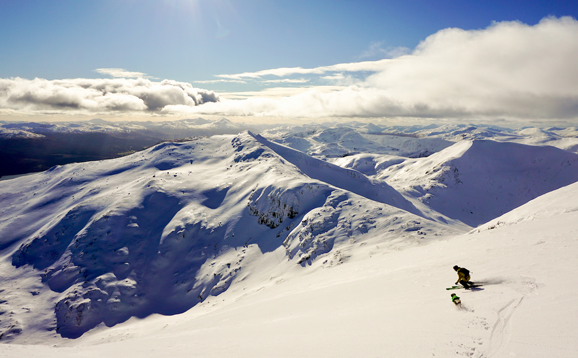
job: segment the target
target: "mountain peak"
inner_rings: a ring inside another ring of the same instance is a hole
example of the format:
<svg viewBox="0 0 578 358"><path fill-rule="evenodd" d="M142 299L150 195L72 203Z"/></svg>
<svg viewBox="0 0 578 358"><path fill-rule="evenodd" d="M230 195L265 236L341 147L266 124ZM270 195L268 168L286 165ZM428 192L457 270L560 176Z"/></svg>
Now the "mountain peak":
<svg viewBox="0 0 578 358"><path fill-rule="evenodd" d="M578 155L554 147L544 146L533 146L515 143L486 140L464 140L428 157L410 160L389 169L386 180L395 188L422 201L435 210L474 227L501 215L541 195L578 181Z"/></svg>
<svg viewBox="0 0 578 358"><path fill-rule="evenodd" d="M94 118L87 121L88 122L96 124L110 124L111 122L105 120L100 118Z"/></svg>

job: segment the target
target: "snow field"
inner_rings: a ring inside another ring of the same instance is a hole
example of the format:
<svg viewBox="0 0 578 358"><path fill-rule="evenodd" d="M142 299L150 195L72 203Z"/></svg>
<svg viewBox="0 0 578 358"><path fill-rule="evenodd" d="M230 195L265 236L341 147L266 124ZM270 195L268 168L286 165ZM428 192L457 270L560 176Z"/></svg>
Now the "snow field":
<svg viewBox="0 0 578 358"><path fill-rule="evenodd" d="M21 329L3 337L11 340L32 342L56 334L69 338L77 338L102 323L110 327L134 317L146 317L153 313L170 314L182 313L211 296L216 296L227 290L235 278L245 272L246 257L258 252L264 254L284 247L284 258L303 266L311 265L316 258L344 242L364 240L368 232L387 227L386 237L399 241L414 237L418 240L458 230L423 219L404 210L420 215L420 211L385 183L374 181L357 172L315 159L247 132L238 136L218 136L186 143L165 143L140 153L110 161L58 167L41 174L3 183L7 195L2 198L10 213L2 227L7 259L17 268L33 267L50 292L37 298L47 300L46 307L54 306L57 321L40 330L20 314ZM324 265L334 265L344 260L337 249L332 259L324 260ZM53 315L49 310L43 310L46 322ZM11 330L10 326L3 325L3 331Z"/></svg>
<svg viewBox="0 0 578 358"><path fill-rule="evenodd" d="M0 332L3 342L0 356L85 357L108 355L235 357L356 357L361 356L572 357L578 349L576 342L577 290L569 283L576 268L576 202L578 190L574 183L576 155L549 148L490 141L464 141L441 149L430 157L410 159L379 154L360 154L325 162L271 142L250 132L235 136L219 136L182 143L168 143L115 160L55 167L50 171L0 183ZM457 279L452 265L469 267L474 281L486 282L482 291L445 291ZM490 217L489 222L476 227L463 210L473 206ZM328 143L345 134L353 146L357 138L341 129L315 137ZM516 194L514 199L490 201L497 185L503 193ZM460 310L451 303L450 292L457 292L464 305ZM452 135L470 133L464 127ZM394 188L375 178L379 174ZM477 136L498 134L478 131Z"/></svg>
<svg viewBox="0 0 578 358"><path fill-rule="evenodd" d="M575 271L576 240L571 236L577 232L571 221L577 219L575 212L433 242L399 250L377 249L371 245L353 245L349 249L352 258L345 264L329 268L316 265L306 269L277 261L275 251L265 255L269 259L260 262L261 274L235 283L225 293L209 299L181 315L149 317L145 320L132 319L113 328L93 330L78 340L58 341L57 347L8 345L7 356L25 355L52 357L92 356L133 354L146 357L168 354L177 357L191 356L220 357L227 355L239 357L344 357L367 356L385 357L448 356L483 357L572 357L578 348L575 340L577 304L575 286L566 284L567 276L555 273ZM486 282L483 291L444 290L456 278L451 268L455 263L470 268L474 280ZM464 306L458 310L451 302L449 292L457 292ZM561 263L553 268L552 261Z"/></svg>

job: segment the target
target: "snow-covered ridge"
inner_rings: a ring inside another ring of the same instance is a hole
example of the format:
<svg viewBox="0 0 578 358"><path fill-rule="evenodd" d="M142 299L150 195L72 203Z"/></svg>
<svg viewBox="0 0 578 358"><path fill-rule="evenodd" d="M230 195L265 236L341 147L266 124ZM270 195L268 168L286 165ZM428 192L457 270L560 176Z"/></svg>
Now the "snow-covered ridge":
<svg viewBox="0 0 578 358"><path fill-rule="evenodd" d="M44 135L35 133L28 131L20 129L14 129L4 128L0 127L0 138L3 139L11 139L22 138L27 139L40 138L44 137Z"/></svg>
<svg viewBox="0 0 578 358"><path fill-rule="evenodd" d="M515 209L476 228L471 232L477 232L495 229L502 226L508 226L541 219L546 219L555 216L578 211L578 183L574 183L545 194Z"/></svg>
<svg viewBox="0 0 578 358"><path fill-rule="evenodd" d="M406 199L386 184L369 178L357 171L342 168L268 141L249 132L235 136L220 136L183 143L164 143L139 153L113 160L56 167L47 172L0 183L0 201L3 219L0 228L3 254L17 270L29 268L30 281L42 287L35 299L45 300L47 307L54 307L55 322L48 327L64 337L77 337L101 323L111 327L133 316L144 317L153 313L172 314L183 312L209 297L225 291L244 271L245 264L259 259L267 253L281 249L287 259L304 266L354 237L356 241L370 239L376 230L388 230L379 240L422 239L460 230L429 220ZM1 325L16 325L16 320L8 320Z"/></svg>
<svg viewBox="0 0 578 358"><path fill-rule="evenodd" d="M122 355L129 351L143 357L155 356L158 349L169 355L222 357L234 350L239 357L274 356L281 346L287 356L303 355L304 351L316 356L372 356L388 352L398 357L435 356L548 356L571 357L576 350L576 322L575 287L567 284L567 273L576 271L576 154L542 144L572 140L572 130L556 128L523 131L528 137L514 133L486 140L470 139L451 142L438 135L423 136L415 129L402 136L368 133L363 126L353 123L342 129L325 125L315 128L281 129L271 138L247 132L176 143L167 142L120 159L52 167L46 172L0 182L0 343L18 343L3 345L0 355L58 357ZM456 311L445 288L456 280L452 267L455 263L470 268L474 281L486 282L482 292L457 291L465 306ZM367 147L358 153L324 160L295 149L295 145L331 145L334 139L340 151L361 148L360 135ZM473 219L482 221L485 215L491 218L472 231ZM531 137L539 146L522 145ZM418 334L421 345L410 345ZM295 336L301 337L299 345L293 345ZM459 127L469 134L475 129Z"/></svg>
<svg viewBox="0 0 578 358"><path fill-rule="evenodd" d="M235 123L223 118L215 121L200 118L161 122L111 122L97 118L89 121L62 123L44 123L22 122L0 123L0 177L43 171L55 165L115 158L138 151L167 140L189 140L196 137L224 134L237 134L250 127L243 124Z"/></svg>
<svg viewBox="0 0 578 358"><path fill-rule="evenodd" d="M422 202L434 210L472 226L478 226L546 193L578 181L578 155L554 147L544 146L533 146L484 140L460 141L448 148L426 158L409 159L400 164L390 166L378 176L401 192Z"/></svg>
<svg viewBox="0 0 578 358"><path fill-rule="evenodd" d="M343 126L328 127L324 126L305 126L303 127L291 127L277 128L264 131L263 135L278 143L286 145L315 157L331 161L339 160L339 158L352 156L363 153L373 153L381 155L393 155L409 157L420 157L427 156L449 146L454 143L443 139L433 138L420 138L399 133L399 135L390 135L375 131L361 130L355 127ZM373 125L374 130L378 127Z"/></svg>

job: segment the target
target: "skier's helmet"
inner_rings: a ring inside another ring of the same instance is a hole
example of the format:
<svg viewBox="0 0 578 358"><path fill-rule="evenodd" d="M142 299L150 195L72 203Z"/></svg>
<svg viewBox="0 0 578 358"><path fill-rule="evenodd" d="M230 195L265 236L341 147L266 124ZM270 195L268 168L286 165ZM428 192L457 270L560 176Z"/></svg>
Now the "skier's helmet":
<svg viewBox="0 0 578 358"><path fill-rule="evenodd" d="M456 265L452 268L457 271L459 268L460 267Z"/></svg>

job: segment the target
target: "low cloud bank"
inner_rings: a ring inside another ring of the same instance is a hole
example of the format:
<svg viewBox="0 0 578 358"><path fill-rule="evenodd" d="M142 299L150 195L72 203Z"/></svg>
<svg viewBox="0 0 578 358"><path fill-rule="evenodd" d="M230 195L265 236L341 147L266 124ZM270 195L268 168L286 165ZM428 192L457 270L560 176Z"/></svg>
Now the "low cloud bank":
<svg viewBox="0 0 578 358"><path fill-rule="evenodd" d="M57 80L10 78L12 79L0 79L0 108L25 112L48 111L74 111L95 113L104 112L123 112L127 111L150 112L161 111L165 106L176 105L187 107L192 107L211 102L219 102L219 97L215 92L202 89L194 88L188 83L166 80L157 83L144 78L132 79L73 79Z"/></svg>
<svg viewBox="0 0 578 358"><path fill-rule="evenodd" d="M342 71L373 70L373 74L341 90L328 92L314 88L294 96L283 98L251 98L240 101L224 101L197 108L185 108L181 106L166 106L165 111L202 113L210 114L325 117L332 116L407 117L555 119L578 119L578 67L575 62L578 57L578 22L571 17L558 18L546 18L533 27L519 22L499 22L480 30L444 29L428 37L409 54L392 59L321 67L313 69L289 68L220 76L226 78L263 78L267 76L283 77L298 74L338 74Z"/></svg>

